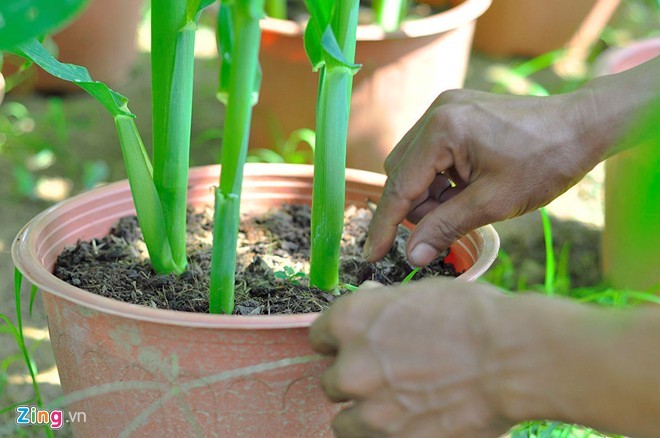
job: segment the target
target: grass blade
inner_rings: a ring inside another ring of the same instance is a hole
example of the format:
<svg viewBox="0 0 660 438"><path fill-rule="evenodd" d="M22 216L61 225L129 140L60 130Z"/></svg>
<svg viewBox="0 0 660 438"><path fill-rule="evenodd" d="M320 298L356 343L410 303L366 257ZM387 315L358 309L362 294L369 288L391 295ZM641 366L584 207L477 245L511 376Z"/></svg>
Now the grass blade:
<svg viewBox="0 0 660 438"><path fill-rule="evenodd" d="M546 269L544 290L546 294L550 296L554 295L555 289L555 275L556 267L553 246L553 237L552 228L549 216L545 208L540 208L540 212L542 220L546 255Z"/></svg>

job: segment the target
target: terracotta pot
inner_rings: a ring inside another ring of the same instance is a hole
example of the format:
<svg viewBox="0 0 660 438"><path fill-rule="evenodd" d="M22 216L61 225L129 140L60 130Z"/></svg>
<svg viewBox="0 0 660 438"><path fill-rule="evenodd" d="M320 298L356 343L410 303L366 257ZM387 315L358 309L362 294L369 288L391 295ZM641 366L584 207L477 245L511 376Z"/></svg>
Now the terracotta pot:
<svg viewBox="0 0 660 438"><path fill-rule="evenodd" d="M4 98L5 92L5 81L4 77L2 73L0 73L0 104L1 104Z"/></svg>
<svg viewBox="0 0 660 438"><path fill-rule="evenodd" d="M660 141L654 141L628 150L610 158L606 162L605 195L605 229L603 235L603 271L605 276L614 287L621 289L627 288L641 290L660 285L660 204L658 196L660 192ZM597 75L614 74L631 68L660 55L660 37L632 44L626 47L611 49L603 53L596 62Z"/></svg>
<svg viewBox="0 0 660 438"><path fill-rule="evenodd" d="M493 0L492 7L478 19L474 41L474 49L491 55L506 56L516 55L527 56L535 56L564 47L570 47L580 51L588 49L598 38L604 27L622 0L555 0L544 2L537 0Z"/></svg>
<svg viewBox="0 0 660 438"><path fill-rule="evenodd" d="M362 69L355 75L349 125L347 157L348 167L382 172L385 157L443 90L462 87L465 78L475 21L488 7L492 0L465 0L452 9L423 19L406 21L398 32L385 33L377 25L360 25L357 32L356 62L362 65ZM313 73L303 47L303 26L293 21L262 19L262 41L260 59L263 72L263 80L258 104L254 107L250 145L273 145L278 136L286 138L291 132L301 128L315 129L315 110L319 74Z"/></svg>
<svg viewBox="0 0 660 438"><path fill-rule="evenodd" d="M86 413L87 422L72 425L79 436L117 436L123 431L132 431L141 436L152 436L165 432L172 436L191 436L196 433L230 437L239 436L330 436L329 426L337 408L326 400L318 384L319 376L328 361L315 355L307 343L308 327L318 314L263 316L236 316L201 314L160 310L116 301L81 290L54 277L51 273L56 257L64 247L79 240L103 236L118 218L135 213L128 185L124 180L92 191L54 206L33 219L19 234L12 248L15 263L28 280L42 289L52 343L64 393L71 402L67 409ZM246 166L243 197L245 209L264 209L284 202L307 203L311 201L312 166L258 164ZM470 233L452 247L458 269L467 269L460 279L473 280L485 272L495 258L499 245L497 234L490 225ZM347 203L364 204L367 198L378 200L384 181L383 175L348 169L347 174ZM189 196L191 204L199 207L213 203L213 189L218 180L219 166L208 166L191 170Z"/></svg>
<svg viewBox="0 0 660 438"><path fill-rule="evenodd" d="M124 82L137 56L137 27L140 20L143 2L139 0L92 0L86 10L66 28L53 36L58 51L57 58L61 61L86 67L94 80L105 82L112 87ZM37 74L19 88L29 87L46 93L80 92L80 88L73 84L50 75L39 68L35 67ZM24 60L15 58L7 68L15 70L17 65L21 64Z"/></svg>

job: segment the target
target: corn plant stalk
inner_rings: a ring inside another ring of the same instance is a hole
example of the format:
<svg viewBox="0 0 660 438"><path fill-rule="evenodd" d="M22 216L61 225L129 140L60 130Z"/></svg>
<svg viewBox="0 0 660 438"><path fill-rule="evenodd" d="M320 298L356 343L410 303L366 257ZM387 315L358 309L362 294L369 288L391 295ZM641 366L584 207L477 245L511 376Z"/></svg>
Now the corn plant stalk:
<svg viewBox="0 0 660 438"><path fill-rule="evenodd" d="M258 84L259 70L258 59L260 36L259 20L263 16L264 0L223 0L219 14L219 35L220 49L223 59L220 84L219 98L225 102L226 110L221 159L222 168L219 187L215 193L214 233L210 281L210 313L233 313L237 238L240 213L240 203L243 169L246 159L252 111L252 107L255 103L255 88Z"/></svg>
<svg viewBox="0 0 660 438"><path fill-rule="evenodd" d="M273 18L282 19L287 19L287 0L265 0L265 11L268 16Z"/></svg>
<svg viewBox="0 0 660 438"><path fill-rule="evenodd" d="M160 273L183 272L186 266L185 245L185 218L192 83L194 32L201 11L214 0L155 0L153 6L156 11L151 18L164 26L155 25L154 30L158 35L154 43L154 49L158 55L152 59L155 65L152 70L162 70L163 79L159 76L154 93L154 106L168 106L164 118L155 113L154 130L160 134L154 134L155 146L155 167L151 163L135 124L135 115L129 111L125 97L109 89L105 84L93 80L84 67L61 63L51 56L35 38L16 47L13 52L34 62L49 73L62 79L70 81L81 87L100 102L114 118L121 146L128 178L139 221L154 269ZM188 121L180 119L182 114L187 115Z"/></svg>
<svg viewBox="0 0 660 438"><path fill-rule="evenodd" d="M345 180L346 144L353 76L358 68L354 63L359 0L343 0L334 2L327 0L307 0L306 4L311 16L305 36L305 48L314 68L320 71L316 118L316 144L314 160L314 178L312 207L310 284L324 290L332 290L338 286L340 240L343 229L343 215L345 199Z"/></svg>
<svg viewBox="0 0 660 438"><path fill-rule="evenodd" d="M174 271L180 273L184 271L187 263L186 254L186 211L192 105L195 33L196 29L196 17L200 4L200 0L153 0L152 5L151 27L152 43L151 61L152 72L153 152L153 180L161 202L165 224L165 236L171 249Z"/></svg>
<svg viewBox="0 0 660 438"><path fill-rule="evenodd" d="M373 7L376 23L380 25L386 32L391 32L396 30L400 27L401 23L405 18L407 14L407 10L409 6L409 0L374 0Z"/></svg>

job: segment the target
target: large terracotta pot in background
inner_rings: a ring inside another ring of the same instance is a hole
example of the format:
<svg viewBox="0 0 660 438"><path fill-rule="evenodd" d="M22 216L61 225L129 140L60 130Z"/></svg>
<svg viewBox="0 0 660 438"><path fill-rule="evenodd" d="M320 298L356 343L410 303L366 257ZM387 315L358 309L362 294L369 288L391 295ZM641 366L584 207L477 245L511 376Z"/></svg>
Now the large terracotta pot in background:
<svg viewBox="0 0 660 438"><path fill-rule="evenodd" d="M478 19L474 41L474 49L491 55L506 56L518 55L523 56L535 56L564 47L569 47L582 52L588 49L598 38L604 27L622 0L493 0L492 7Z"/></svg>
<svg viewBox="0 0 660 438"><path fill-rule="evenodd" d="M426 18L404 22L400 31L385 33L376 25L358 25L356 61L363 68L355 75L349 125L347 157L349 167L382 172L384 159L393 147L443 90L462 87L465 78L475 21L488 7L492 0L465 0L449 10ZM274 131L285 138L292 132L301 128L315 129L315 108L319 75L312 72L303 47L303 27L296 22L272 19L262 20L262 41L260 58L263 74L259 102L254 109L250 140L252 145L273 145L275 141Z"/></svg>
<svg viewBox="0 0 660 438"><path fill-rule="evenodd" d="M137 29L141 16L143 0L92 0L84 12L62 31L54 35L53 39L57 46L57 58L61 61L86 67L93 79L104 82L111 86L116 86L124 81L137 57ZM33 88L39 91L51 93L74 92L82 91L75 84L53 77L36 66L36 75L19 88ZM24 60L14 58L12 62L15 66L8 65L7 68L13 70Z"/></svg>
<svg viewBox="0 0 660 438"><path fill-rule="evenodd" d="M615 287L621 289L629 288L641 290L660 285L660 139L656 125L655 140L626 151L610 158L606 161L605 194L605 229L603 235L603 269L605 277ZM596 75L614 74L629 69L660 55L660 37L639 42L626 47L610 49L602 54L596 64Z"/></svg>
<svg viewBox="0 0 660 438"><path fill-rule="evenodd" d="M300 436L307 437L330 436L331 418L338 409L327 401L319 387L319 376L328 362L314 354L307 344L308 327L318 314L263 316L229 316L166 311L119 302L84 291L63 282L51 274L55 259L65 246L77 241L105 235L118 218L135 213L128 185L126 181L103 187L58 204L33 219L19 234L13 246L14 261L26 278L42 290L52 343L64 394L72 401L66 409L86 413L87 422L72 424L78 436L117 436L123 431L132 431L141 436L188 436L210 434L221 436ZM313 168L308 166L258 164L246 166L242 204L248 209L264 209L284 202L311 203ZM451 247L457 269L468 269L460 278L472 281L485 272L496 257L499 244L497 234L490 225L470 233ZM347 174L347 202L363 205L367 199L378 200L385 179L382 175L348 169ZM191 170L189 201L198 207L213 203L213 187L217 184L219 167L211 166Z"/></svg>

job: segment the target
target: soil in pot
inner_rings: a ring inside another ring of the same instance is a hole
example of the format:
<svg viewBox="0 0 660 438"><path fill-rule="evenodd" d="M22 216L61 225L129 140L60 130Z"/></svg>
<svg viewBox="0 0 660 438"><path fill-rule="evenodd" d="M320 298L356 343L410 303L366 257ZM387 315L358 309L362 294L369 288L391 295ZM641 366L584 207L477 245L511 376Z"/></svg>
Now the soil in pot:
<svg viewBox="0 0 660 438"><path fill-rule="evenodd" d="M190 212L188 216L188 243L189 267L183 275L160 275L154 272L147 258L147 252L135 217L122 218L106 237L89 241L79 241L76 246L67 248L58 258L54 272L57 277L81 289L121 301L170 310L209 313L208 289L212 236L212 211ZM309 270L311 209L306 205L285 205L280 208L258 213L251 212L242 215L239 235L236 280L236 300L235 313L245 315L303 313L320 311L329 306L338 296L310 287L306 274ZM401 225L393 247L384 259L374 264L365 262L361 254L372 214L370 209L352 207L346 208L344 232L341 247L340 282L345 285L358 285L367 280L388 284L400 283L412 269L405 256L405 245L410 231ZM416 279L435 275L458 276L454 266L444 262L444 255L416 274ZM340 287L340 293L348 293L348 288Z"/></svg>

